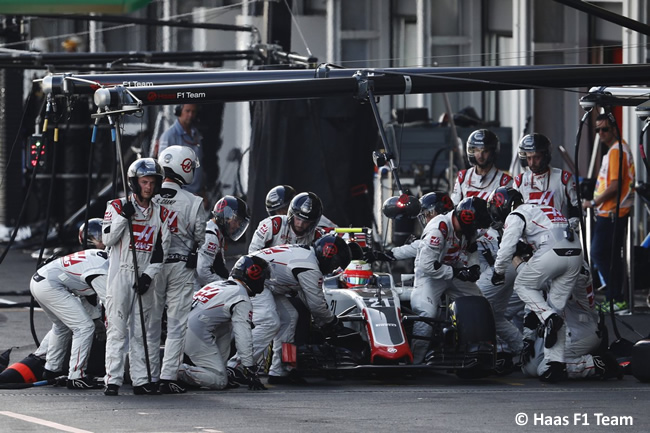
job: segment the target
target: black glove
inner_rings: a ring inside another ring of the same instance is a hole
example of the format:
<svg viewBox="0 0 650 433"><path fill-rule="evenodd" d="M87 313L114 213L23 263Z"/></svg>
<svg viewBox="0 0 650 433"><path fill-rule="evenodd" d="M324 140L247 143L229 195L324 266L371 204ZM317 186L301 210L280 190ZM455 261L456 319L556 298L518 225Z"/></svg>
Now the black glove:
<svg viewBox="0 0 650 433"><path fill-rule="evenodd" d="M536 313L529 311L524 315L523 322L523 326L528 329L532 330L536 330L541 324L541 322L538 317Z"/></svg>
<svg viewBox="0 0 650 433"><path fill-rule="evenodd" d="M533 251L532 246L522 241L518 241L517 246L516 244L515 256L518 256L525 260L527 260L525 258L532 255Z"/></svg>
<svg viewBox="0 0 650 433"><path fill-rule="evenodd" d="M468 281L473 282L477 282L480 277L481 273L479 265L473 265L468 268L469 274L469 276Z"/></svg>
<svg viewBox="0 0 650 433"><path fill-rule="evenodd" d="M503 285L505 282L505 274L501 274L495 271L494 271L491 279L491 283L496 286Z"/></svg>
<svg viewBox="0 0 650 433"><path fill-rule="evenodd" d="M138 278L138 280L137 284L134 284L133 289L140 295L144 295L148 290L152 281L151 277L144 273Z"/></svg>
<svg viewBox="0 0 650 433"><path fill-rule="evenodd" d="M375 252L371 250L364 252L364 258L366 262L371 263L375 261L384 261L391 262L396 260L392 252L388 251L383 252L379 251Z"/></svg>
<svg viewBox="0 0 650 433"><path fill-rule="evenodd" d="M535 341L528 339L524 339L523 343L523 347L521 353L520 362L522 365L528 363L535 355Z"/></svg>
<svg viewBox="0 0 650 433"><path fill-rule="evenodd" d="M124 218L129 219L135 214L135 208L133 204L129 201L127 201L122 207L122 209L121 214Z"/></svg>
<svg viewBox="0 0 650 433"><path fill-rule="evenodd" d="M186 263L186 268L191 269L196 269L198 260L198 254L196 251L192 251L188 256Z"/></svg>
<svg viewBox="0 0 650 433"><path fill-rule="evenodd" d="M334 337L340 333L344 330L344 326L336 316L332 321L322 326L321 329L323 333L326 337Z"/></svg>
<svg viewBox="0 0 650 433"><path fill-rule="evenodd" d="M243 370L248 382L248 389L257 391L258 390L265 390L267 389L262 383L259 378L257 370L258 370L257 366L245 367L244 365Z"/></svg>
<svg viewBox="0 0 650 433"><path fill-rule="evenodd" d="M94 337L96 341L101 342L105 342L106 340L106 329L104 325L104 322L99 318L93 320L95 328L94 333Z"/></svg>
<svg viewBox="0 0 650 433"><path fill-rule="evenodd" d="M458 279L461 281L467 281L469 277L469 270L467 267L463 267L459 268L452 267L453 271L453 277Z"/></svg>

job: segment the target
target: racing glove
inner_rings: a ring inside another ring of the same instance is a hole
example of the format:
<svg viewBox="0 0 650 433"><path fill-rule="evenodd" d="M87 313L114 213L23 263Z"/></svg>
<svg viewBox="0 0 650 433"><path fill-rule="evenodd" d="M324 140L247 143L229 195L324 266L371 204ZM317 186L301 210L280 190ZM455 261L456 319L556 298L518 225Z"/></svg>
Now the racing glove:
<svg viewBox="0 0 650 433"><path fill-rule="evenodd" d="M144 273L138 278L138 280L137 284L134 284L133 289L140 295L144 295L148 290L152 281L151 277Z"/></svg>
<svg viewBox="0 0 650 433"><path fill-rule="evenodd" d="M538 317L536 313L529 311L524 315L523 322L523 326L528 329L532 330L536 330L541 324L541 322Z"/></svg>
<svg viewBox="0 0 650 433"><path fill-rule="evenodd" d="M523 260L527 261L530 256L532 256L533 252L532 246L522 241L518 241L514 255L517 256L521 257Z"/></svg>
<svg viewBox="0 0 650 433"><path fill-rule="evenodd" d="M523 343L523 347L521 353L520 361L521 365L527 364L535 355L534 341L529 339L524 339Z"/></svg>
<svg viewBox="0 0 650 433"><path fill-rule="evenodd" d="M196 251L192 251L188 256L186 263L186 268L191 269L196 269L198 261L198 254Z"/></svg>
<svg viewBox="0 0 650 433"><path fill-rule="evenodd" d="M332 321L322 326L321 329L323 333L326 337L333 337L339 334L344 330L344 326L336 316Z"/></svg>
<svg viewBox="0 0 650 433"><path fill-rule="evenodd" d="M491 283L495 286L503 285L505 282L505 274L501 274L495 271L494 271L491 279Z"/></svg>
<svg viewBox="0 0 650 433"><path fill-rule="evenodd" d="M256 391L259 390L265 390L267 389L262 383L258 375L258 370L257 366L253 366L249 367L244 366L243 368L245 376L248 382L248 389Z"/></svg>
<svg viewBox="0 0 650 433"><path fill-rule="evenodd" d="M133 204L129 201L128 201L122 206L122 210L120 214L124 217L124 218L129 219L135 214L135 208Z"/></svg>
<svg viewBox="0 0 650 433"><path fill-rule="evenodd" d="M453 268L454 277L461 281L465 281L476 282L480 277L480 265L472 265L471 267Z"/></svg>
<svg viewBox="0 0 650 433"><path fill-rule="evenodd" d="M99 318L93 320L95 329L94 330L94 337L96 341L101 342L105 342L106 340L106 329L104 325L104 322Z"/></svg>
<svg viewBox="0 0 650 433"><path fill-rule="evenodd" d="M371 263L375 261L380 261L391 262L396 260L392 252L388 251L383 252L379 251L375 252L371 250L364 253L364 258L366 262Z"/></svg>

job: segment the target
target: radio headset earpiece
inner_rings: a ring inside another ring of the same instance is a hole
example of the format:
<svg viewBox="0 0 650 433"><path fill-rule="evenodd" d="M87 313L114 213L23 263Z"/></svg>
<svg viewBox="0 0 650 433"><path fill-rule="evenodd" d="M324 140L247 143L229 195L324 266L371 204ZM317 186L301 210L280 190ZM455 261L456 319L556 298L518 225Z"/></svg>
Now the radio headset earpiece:
<svg viewBox="0 0 650 433"><path fill-rule="evenodd" d="M174 106L174 114L176 117L180 117L181 113L182 113L183 105L181 104Z"/></svg>

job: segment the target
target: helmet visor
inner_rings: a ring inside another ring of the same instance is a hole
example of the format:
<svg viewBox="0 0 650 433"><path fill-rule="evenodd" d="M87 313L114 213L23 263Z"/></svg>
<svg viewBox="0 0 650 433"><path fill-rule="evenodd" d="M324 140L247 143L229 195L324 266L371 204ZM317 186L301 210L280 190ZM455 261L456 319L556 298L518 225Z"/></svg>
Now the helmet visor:
<svg viewBox="0 0 650 433"><path fill-rule="evenodd" d="M353 276L347 276L346 279L349 286L358 286L367 285L369 281L369 277Z"/></svg>
<svg viewBox="0 0 650 433"><path fill-rule="evenodd" d="M243 218L237 215L234 215L226 220L227 226L228 234L231 240L236 241L240 239L247 229L251 220L247 217Z"/></svg>

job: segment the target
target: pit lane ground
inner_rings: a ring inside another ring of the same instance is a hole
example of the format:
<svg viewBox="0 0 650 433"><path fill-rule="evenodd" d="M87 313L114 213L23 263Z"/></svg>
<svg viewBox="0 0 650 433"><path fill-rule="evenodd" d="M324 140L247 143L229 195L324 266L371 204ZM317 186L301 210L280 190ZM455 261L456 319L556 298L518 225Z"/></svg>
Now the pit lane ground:
<svg viewBox="0 0 650 433"><path fill-rule="evenodd" d="M619 381L573 381L549 386L516 372L510 375L477 380L460 380L453 374L439 373L412 378L324 380L315 377L302 386L276 385L263 392L252 392L242 388L225 391L191 391L184 395L134 396L129 385L123 386L118 397L106 397L100 390L74 391L52 386L19 390L0 390L0 432L271 432L303 431L308 432L348 432L371 431L516 432L539 431L576 432L594 431L613 432L621 431L650 432L650 386L628 376ZM11 362L19 361L35 349L29 326L29 309L8 307L5 302L27 303L28 283L36 264L26 253L12 250L0 267L0 352L12 346ZM618 325L623 337L635 342L650 331L650 316L644 307L633 314L619 317L622 323L629 324L634 330ZM35 332L41 339L51 325L40 310L35 311ZM638 305L643 305L645 293L639 295Z"/></svg>

